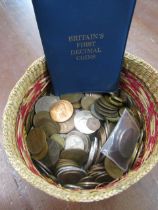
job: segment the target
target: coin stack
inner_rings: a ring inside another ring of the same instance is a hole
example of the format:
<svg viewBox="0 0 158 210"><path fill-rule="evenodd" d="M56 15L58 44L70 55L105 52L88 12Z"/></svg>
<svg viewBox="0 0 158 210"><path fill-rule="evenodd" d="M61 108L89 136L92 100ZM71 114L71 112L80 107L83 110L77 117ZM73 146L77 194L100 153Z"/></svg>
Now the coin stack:
<svg viewBox="0 0 158 210"><path fill-rule="evenodd" d="M61 95L60 97L55 96L51 93L44 95L38 99L33 110L28 115L25 126L27 133L26 143L34 164L40 172L45 178L57 183L66 188L73 189L92 189L99 186L108 184L114 180L122 177L124 173L115 163L108 158L101 155L101 150L103 146L112 132L125 109L128 109L135 119L141 129L141 134L134 151L129 166L129 170L133 167L138 158L141 154L143 150L145 134L142 116L136 107L130 96L121 90L116 93L101 94L91 93L78 93Z"/></svg>

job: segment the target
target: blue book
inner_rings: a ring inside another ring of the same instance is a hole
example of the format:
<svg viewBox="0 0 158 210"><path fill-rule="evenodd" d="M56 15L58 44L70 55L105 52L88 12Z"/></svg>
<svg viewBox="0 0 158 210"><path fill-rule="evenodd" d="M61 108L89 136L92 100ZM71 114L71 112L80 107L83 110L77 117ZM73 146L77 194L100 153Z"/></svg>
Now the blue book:
<svg viewBox="0 0 158 210"><path fill-rule="evenodd" d="M67 93L82 92L108 92L117 90L119 85L120 73L122 66L122 62L124 53L129 30L135 6L136 0L32 0L40 34L47 62L48 68L56 95Z"/></svg>

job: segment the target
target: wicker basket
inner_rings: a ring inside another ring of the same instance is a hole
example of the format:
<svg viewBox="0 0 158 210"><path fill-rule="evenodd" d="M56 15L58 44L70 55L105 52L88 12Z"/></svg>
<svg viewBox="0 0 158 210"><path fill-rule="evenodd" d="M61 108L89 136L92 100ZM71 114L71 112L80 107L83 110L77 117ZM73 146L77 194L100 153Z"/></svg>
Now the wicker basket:
<svg viewBox="0 0 158 210"><path fill-rule="evenodd" d="M139 110L143 113L143 117L145 122L146 136L146 142L144 151L139 158L130 172L119 180L113 182L106 186L91 190L73 190L65 189L49 180L42 177L33 165L28 151L26 145L25 140L26 134L24 125L29 112L40 95L44 93L49 85L50 81L49 76L47 75L45 59L41 58L37 60L29 67L24 75L17 83L11 92L3 116L3 123L4 147L10 161L13 166L23 178L35 187L57 198L63 199L67 201L88 202L97 201L108 198L121 192L129 187L138 181L154 167L158 160L158 99L158 73L149 65L142 60L130 54L126 54L124 61L124 67L121 76L121 81L120 86L133 97Z"/></svg>

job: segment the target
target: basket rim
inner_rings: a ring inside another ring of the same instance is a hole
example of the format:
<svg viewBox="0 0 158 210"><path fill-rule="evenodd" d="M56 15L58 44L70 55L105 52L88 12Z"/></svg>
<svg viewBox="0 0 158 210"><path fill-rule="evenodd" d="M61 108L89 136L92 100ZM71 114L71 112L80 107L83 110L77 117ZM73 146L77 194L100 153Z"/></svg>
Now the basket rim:
<svg viewBox="0 0 158 210"><path fill-rule="evenodd" d="M156 143L154 150L152 154L143 164L137 171L133 171L129 172L126 178L121 180L122 181L117 182L117 189L116 185L103 189L84 190L78 191L71 190L58 187L51 185L46 181L40 177L37 176L27 168L20 156L20 155L16 147L16 142L14 134L15 134L15 126L13 123L16 119L17 112L14 111L14 108L18 109L20 103L17 99L18 99L18 94L19 89L25 92L23 85L27 80L27 85L31 85L36 79L40 74L45 72L44 68L39 71L34 72L34 67L38 65L43 65L45 62L45 57L42 56L32 63L30 67L26 71L24 74L16 84L10 93L8 100L3 113L2 122L2 128L4 140L3 141L4 148L10 162L14 169L18 172L20 176L32 185L50 195L60 199L68 201L83 202L90 202L102 200L108 198L117 194L125 190L138 181L143 177L155 166L158 161L158 154L156 154L158 151L158 143ZM150 70L152 73L153 80L158 78L158 72L149 64L143 60L129 53L126 53L124 61L124 67L127 67L128 69L132 68L132 63L139 65L143 68L139 73L141 77L141 72L144 73L143 70L145 71ZM154 96L158 102L158 95L154 95Z"/></svg>

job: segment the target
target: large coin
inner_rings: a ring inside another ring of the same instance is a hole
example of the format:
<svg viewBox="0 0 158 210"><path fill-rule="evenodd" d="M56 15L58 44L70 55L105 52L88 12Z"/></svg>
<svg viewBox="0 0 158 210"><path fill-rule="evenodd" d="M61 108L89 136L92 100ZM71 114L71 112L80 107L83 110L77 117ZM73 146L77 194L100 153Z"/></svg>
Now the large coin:
<svg viewBox="0 0 158 210"><path fill-rule="evenodd" d="M109 158L105 158L104 163L105 169L110 176L115 179L120 178L122 177L124 172L111 160Z"/></svg>
<svg viewBox="0 0 158 210"><path fill-rule="evenodd" d="M46 140L46 135L44 131L42 129L38 128L33 128L35 129L30 130L26 139L26 144L27 142L28 149L30 153L36 155L34 154L39 154L45 147L47 143Z"/></svg>
<svg viewBox="0 0 158 210"><path fill-rule="evenodd" d="M76 93L72 94L65 94L60 96L60 97L62 100L66 100L72 103L75 103L80 101L83 96L83 94L81 93Z"/></svg>
<svg viewBox="0 0 158 210"><path fill-rule="evenodd" d="M61 100L57 102L51 107L50 112L50 114L53 120L57 122L63 122L67 120L72 116L73 112L73 108L72 104L68 101L64 100Z"/></svg>
<svg viewBox="0 0 158 210"><path fill-rule="evenodd" d="M81 103L82 108L86 110L90 110L91 105L94 104L94 103L97 99L95 97L91 96L86 96L82 98Z"/></svg>
<svg viewBox="0 0 158 210"><path fill-rule="evenodd" d="M51 120L50 113L45 111L40 111L42 112L37 112L39 113L35 114L33 119L33 123L35 127L39 127L41 124L41 120L45 119L48 120L46 119Z"/></svg>
<svg viewBox="0 0 158 210"><path fill-rule="evenodd" d="M54 96L44 96L40 98L39 98L35 105L35 112L37 113L41 111L45 111L49 112L50 109L52 105L58 101L59 99L58 97Z"/></svg>
<svg viewBox="0 0 158 210"><path fill-rule="evenodd" d="M81 112L77 112L74 118L75 128L81 132L85 134L91 134L95 132L95 131L92 130L87 127L87 123L88 119L93 118L93 117L90 111L79 111Z"/></svg>
<svg viewBox="0 0 158 210"><path fill-rule="evenodd" d="M87 160L88 156L87 152L83 151L85 150L77 149L67 149L69 150L65 150L61 152L60 157L62 159L68 159L72 160L76 162L80 165L83 165Z"/></svg>
<svg viewBox="0 0 158 210"><path fill-rule="evenodd" d="M60 133L64 134L68 133L72 130L73 130L75 126L74 123L74 115L68 120L64 122L60 123L59 122L60 129Z"/></svg>
<svg viewBox="0 0 158 210"><path fill-rule="evenodd" d="M89 129L95 131L97 131L100 127L101 125L99 120L93 117L88 119L86 124Z"/></svg>
<svg viewBox="0 0 158 210"><path fill-rule="evenodd" d="M95 182L80 182L77 184L85 189L92 189L99 185L101 183Z"/></svg>
<svg viewBox="0 0 158 210"><path fill-rule="evenodd" d="M62 187L69 189L78 190L84 189L82 187L70 184L66 184Z"/></svg>

